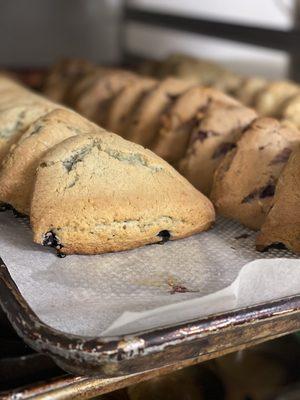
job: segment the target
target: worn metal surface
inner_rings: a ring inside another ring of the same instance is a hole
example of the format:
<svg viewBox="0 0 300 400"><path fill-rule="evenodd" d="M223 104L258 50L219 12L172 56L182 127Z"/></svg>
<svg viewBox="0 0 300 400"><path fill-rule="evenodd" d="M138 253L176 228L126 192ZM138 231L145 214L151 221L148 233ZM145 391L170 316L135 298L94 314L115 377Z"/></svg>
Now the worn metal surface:
<svg viewBox="0 0 300 400"><path fill-rule="evenodd" d="M102 338L83 337L65 334L51 328L38 319L24 299L10 276L5 264L0 262L0 301L10 321L20 336L35 350L51 355L59 366L72 373L82 375L96 375L102 377L110 377L136 373L143 371L199 358L212 354L217 354L236 347L294 331L300 329L300 296L294 296L273 302L209 317L172 327L146 332L133 336Z"/></svg>

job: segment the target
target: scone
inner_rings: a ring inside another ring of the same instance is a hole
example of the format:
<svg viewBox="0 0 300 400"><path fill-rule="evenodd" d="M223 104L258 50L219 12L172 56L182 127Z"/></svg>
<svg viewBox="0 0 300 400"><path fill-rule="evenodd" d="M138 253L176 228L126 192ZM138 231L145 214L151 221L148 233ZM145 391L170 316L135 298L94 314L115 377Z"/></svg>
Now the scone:
<svg viewBox="0 0 300 400"><path fill-rule="evenodd" d="M242 80L240 85L234 93L234 97L236 97L243 104L250 107L254 105L254 102L257 95L267 84L267 80L261 77L257 77L253 76L255 77L248 77Z"/></svg>
<svg viewBox="0 0 300 400"><path fill-rule="evenodd" d="M185 91L191 86L190 82L173 78L168 78L158 83L142 100L139 105L130 117L130 121L124 129L127 132L124 137L129 140L147 147L151 145L158 131L160 125L160 121L162 116L172 104L176 101L177 97Z"/></svg>
<svg viewBox="0 0 300 400"><path fill-rule="evenodd" d="M161 64L159 72L159 76L164 78L169 76L173 76L181 79L190 80L191 82L206 85L212 85L218 77L224 73L225 69L218 64L208 60L201 59L185 54L175 53L167 57Z"/></svg>
<svg viewBox="0 0 300 400"><path fill-rule="evenodd" d="M268 84L259 91L256 97L253 105L259 115L263 116L278 117L280 114L282 106L285 102L289 98L300 92L300 87L295 83L288 81L275 81Z"/></svg>
<svg viewBox="0 0 300 400"><path fill-rule="evenodd" d="M141 78L126 86L118 93L115 96L110 103L107 114L106 121L105 125L106 129L116 133L122 136L126 125L129 117L136 108L142 99L157 83L157 81L153 79Z"/></svg>
<svg viewBox="0 0 300 400"><path fill-rule="evenodd" d="M36 169L39 163L40 158L54 145L71 136L83 133L91 133L99 130L100 128L71 111L61 109L57 109L38 119L25 131L17 143L11 147L9 152L3 162L0 172L0 201L9 204L22 214L29 214L30 202Z"/></svg>
<svg viewBox="0 0 300 400"><path fill-rule="evenodd" d="M37 172L30 213L35 242L55 247L59 252L66 254L78 253L89 254L126 250L147 244L182 238L209 228L215 219L213 206L210 201L190 185L186 180L164 161L139 145L126 141L118 135L107 133L101 134L78 135L68 139L51 149L40 162Z"/></svg>
<svg viewBox="0 0 300 400"><path fill-rule="evenodd" d="M0 111L0 164L12 145L19 139L22 134L34 121L54 109L58 107L53 104L46 104L33 102L26 105L21 104L9 107Z"/></svg>
<svg viewBox="0 0 300 400"><path fill-rule="evenodd" d="M299 129L300 129L300 93L293 96L286 101L282 106L279 118L285 121L288 121L292 123Z"/></svg>
<svg viewBox="0 0 300 400"><path fill-rule="evenodd" d="M195 124L192 130L189 144L184 158L179 162L178 169L192 184L204 194L209 195L212 187L214 172L226 154L228 152L235 147L235 142L238 140L242 133L257 116L254 110L245 107L240 104L232 104L213 102L207 106L205 111L196 116Z"/></svg>
<svg viewBox="0 0 300 400"><path fill-rule="evenodd" d="M243 225L256 230L260 228L264 221L267 213L272 205L274 193L278 178L289 157L291 152L298 144L300 140L300 134L298 130L282 125L277 120L270 118L260 118L256 119L236 144L235 148L226 156L216 172L214 179L213 189L211 194L211 198L218 212L227 217L240 221Z"/></svg>
<svg viewBox="0 0 300 400"><path fill-rule="evenodd" d="M80 95L74 107L74 109L82 115L102 126L105 126L106 118L109 102L113 97L117 93L124 87L137 79L136 75L130 72L123 70L125 71L113 71L99 76L99 78L94 81L93 84Z"/></svg>
<svg viewBox="0 0 300 400"><path fill-rule="evenodd" d="M137 68L138 73L143 76L150 77L157 77L159 69L160 69L161 65L161 61L152 59L148 59L140 63Z"/></svg>
<svg viewBox="0 0 300 400"><path fill-rule="evenodd" d="M278 245L283 244L289 249L296 253L300 253L300 209L299 205L300 185L300 150L299 145L291 155L288 162L279 178L274 197L273 204L263 224L260 232L256 239L256 246L257 250L262 251L273 245Z"/></svg>
<svg viewBox="0 0 300 400"><path fill-rule="evenodd" d="M81 59L64 59L55 64L49 73L46 78L44 84L43 91L45 95L53 101L61 103L64 103L67 94L70 87L78 80L85 76L96 68L93 64L85 60Z"/></svg>
<svg viewBox="0 0 300 400"><path fill-rule="evenodd" d="M164 114L161 119L160 128L150 148L158 155L170 163L174 165L184 156L193 128L197 125L197 121L203 116L211 104L216 102L236 106L240 105L237 101L217 90L200 86L195 86L185 92L178 97Z"/></svg>

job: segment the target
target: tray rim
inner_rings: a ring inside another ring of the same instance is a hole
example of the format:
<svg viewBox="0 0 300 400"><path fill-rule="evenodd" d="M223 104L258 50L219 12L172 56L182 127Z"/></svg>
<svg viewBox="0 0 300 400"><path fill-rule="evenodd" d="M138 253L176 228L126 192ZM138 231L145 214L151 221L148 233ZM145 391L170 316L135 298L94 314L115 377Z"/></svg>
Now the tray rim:
<svg viewBox="0 0 300 400"><path fill-rule="evenodd" d="M300 329L300 294L287 297L273 301L209 316L163 328L158 328L131 335L126 335L107 337L87 337L65 333L57 330L42 322L34 312L21 294L2 259L0 257L0 303L17 333L22 337L25 342L35 350L50 355L58 365L69 372L77 374L90 375L101 375L106 378L145 371L145 364L151 364L150 359L154 358L154 363L169 349L192 344L211 335L218 334L236 328L256 325L262 322L286 319L295 316L292 326L286 326L286 332L293 331ZM161 367L171 362L166 356L166 360L158 360ZM278 334L285 333L282 326ZM186 358L191 358L190 354L186 354ZM134 365L136 360L141 361ZM123 363L122 368L118 368Z"/></svg>

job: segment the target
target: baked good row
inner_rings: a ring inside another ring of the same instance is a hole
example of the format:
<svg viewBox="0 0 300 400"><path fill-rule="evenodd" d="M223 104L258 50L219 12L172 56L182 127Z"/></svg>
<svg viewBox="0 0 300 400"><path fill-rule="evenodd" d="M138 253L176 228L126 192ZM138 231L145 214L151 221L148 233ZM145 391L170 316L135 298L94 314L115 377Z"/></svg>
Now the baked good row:
<svg viewBox="0 0 300 400"><path fill-rule="evenodd" d="M211 198L219 214L235 219L252 229L265 231L265 224L269 220L268 216L273 204L278 180L291 154L299 146L299 130L287 117L279 121L273 118L259 116L253 108L246 107L235 99L213 88L203 87L189 81L172 78L158 80L142 78L127 71L113 70L102 71L73 82L69 92L64 93L64 98L81 113L96 121L105 128L114 130L123 137L147 147L173 165L200 191ZM296 84L286 85L278 82L270 85L260 96L261 108L277 110L269 113L276 115L281 112L284 103L283 94L296 95ZM259 88L259 82L253 82L253 86L247 81L248 89ZM294 244L284 243L290 248L297 251ZM264 248L259 242L258 249Z"/></svg>
<svg viewBox="0 0 300 400"><path fill-rule="evenodd" d="M0 201L8 207L12 207L18 212L29 216L35 242L54 247L60 255L76 253L89 254L125 250L152 243L162 243L166 241L185 237L209 228L215 219L213 206L210 201L198 191L170 165L150 151L103 129L73 111L50 101L29 91L5 75L0 75L0 134L1 140Z"/></svg>
<svg viewBox="0 0 300 400"><path fill-rule="evenodd" d="M194 82L206 86L211 86L219 89L235 97L245 105L256 109L259 115L264 116L268 116L291 121L300 129L300 114L298 111L300 108L300 87L297 83L287 80L270 81L264 78L256 76L252 77L245 77L229 71L222 66L216 63L181 54L174 54L161 61L147 61L143 63L140 68L140 73L161 79L171 76Z"/></svg>

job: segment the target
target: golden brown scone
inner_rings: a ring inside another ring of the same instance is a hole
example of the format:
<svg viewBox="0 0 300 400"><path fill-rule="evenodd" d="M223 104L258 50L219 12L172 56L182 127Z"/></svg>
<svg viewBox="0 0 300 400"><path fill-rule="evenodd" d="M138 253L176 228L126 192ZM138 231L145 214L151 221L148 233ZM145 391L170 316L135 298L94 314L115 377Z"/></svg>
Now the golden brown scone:
<svg viewBox="0 0 300 400"><path fill-rule="evenodd" d="M142 98L142 100L130 117L130 121L124 128L124 137L129 140L147 147L151 145L159 129L161 118L171 105L176 101L177 97L185 91L191 86L190 82L173 78L166 78L160 82Z"/></svg>
<svg viewBox="0 0 300 400"><path fill-rule="evenodd" d="M280 124L276 119L266 118L257 118L236 144L236 147L228 154L220 165L215 174L211 198L219 213L225 216L239 221L246 226L252 229L259 229L265 220L266 215L273 203L273 197L278 178L289 157L292 150L300 142L300 134L298 130Z"/></svg>
<svg viewBox="0 0 300 400"><path fill-rule="evenodd" d="M260 232L256 240L256 248L260 251L264 250L273 245L283 244L289 249L296 253L300 253L300 209L299 205L300 189L300 148L298 146L291 155L288 162L279 178L276 189L272 207L267 215Z"/></svg>
<svg viewBox="0 0 300 400"><path fill-rule="evenodd" d="M36 169L42 156L54 145L71 136L83 133L89 133L101 130L100 128L71 111L62 109L57 109L36 120L23 134L17 143L11 147L9 152L3 162L0 172L0 201L9 204L22 214L29 214L30 202L35 176Z"/></svg>
<svg viewBox="0 0 300 400"><path fill-rule="evenodd" d="M142 98L157 84L156 80L148 78L141 78L124 87L120 92L116 94L110 103L109 108L107 114L105 127L109 130L118 134L122 136L129 117L132 113L137 107Z"/></svg>
<svg viewBox="0 0 300 400"><path fill-rule="evenodd" d="M299 130L300 128L300 93L293 96L286 101L282 106L282 108L279 116L281 120L287 121L294 124Z"/></svg>
<svg viewBox="0 0 300 400"><path fill-rule="evenodd" d="M4 109L0 109L0 164L10 148L20 137L23 133L34 121L58 107L54 104L45 104L42 102L34 102L27 104L18 104L17 101L15 106L11 106Z"/></svg>
<svg viewBox="0 0 300 400"><path fill-rule="evenodd" d="M73 108L82 115L102 126L105 126L107 113L109 102L115 95L127 85L139 78L131 72L123 70L125 71L112 71L103 74L93 81L87 89L82 92Z"/></svg>
<svg viewBox="0 0 300 400"><path fill-rule="evenodd" d="M204 113L196 117L196 123L192 131L188 148L185 156L179 163L178 169L193 185L206 195L209 195L212 187L214 172L228 151L235 147L235 143L239 138L244 130L257 116L254 110L245 107L240 104L232 104L213 102L207 107Z"/></svg>
<svg viewBox="0 0 300 400"><path fill-rule="evenodd" d="M45 80L43 87L43 93L54 102L64 103L70 87L80 79L88 74L92 71L94 71L96 67L91 63L86 60L80 59L64 59L56 63L50 71Z"/></svg>
<svg viewBox="0 0 300 400"><path fill-rule="evenodd" d="M60 252L67 254L77 253L90 254L126 250L147 244L182 238L209 228L215 219L213 207L210 201L193 187L169 165L151 152L114 134L105 132L101 134L78 135L68 139L54 147L40 162L37 173L30 213L35 242L55 247Z"/></svg>
<svg viewBox="0 0 300 400"><path fill-rule="evenodd" d="M241 78L237 75L229 71L222 66L212 61L201 59L185 54L172 54L165 59L157 69L157 76L164 78L171 76L190 81L191 83L215 87L220 90L230 93L237 89Z"/></svg>
<svg viewBox="0 0 300 400"><path fill-rule="evenodd" d="M293 82L289 81L275 81L271 82L262 88L257 94L253 105L259 115L264 116L277 117L280 115L281 109L283 105L287 99L293 96L297 93L300 93L300 86Z"/></svg>
<svg viewBox="0 0 300 400"><path fill-rule="evenodd" d="M191 88L179 96L162 117L160 121L160 128L151 146L151 150L170 163L174 165L184 156L193 128L197 125L197 121L203 116L211 104L216 102L236 106L240 104L237 101L221 92L211 88L207 88L200 86L196 86Z"/></svg>
<svg viewBox="0 0 300 400"><path fill-rule="evenodd" d="M137 71L140 75L149 77L153 77L153 78L157 77L159 69L160 69L161 65L161 61L151 59L153 60L146 60L142 62L138 65Z"/></svg>
<svg viewBox="0 0 300 400"><path fill-rule="evenodd" d="M257 77L255 76L253 77L248 77L242 80L240 85L235 92L234 95L242 104L252 107L254 104L255 99L257 95L267 84L267 80L261 77Z"/></svg>

